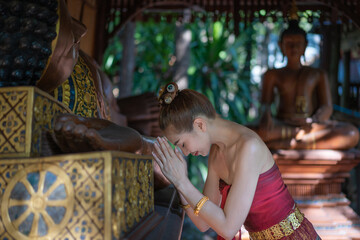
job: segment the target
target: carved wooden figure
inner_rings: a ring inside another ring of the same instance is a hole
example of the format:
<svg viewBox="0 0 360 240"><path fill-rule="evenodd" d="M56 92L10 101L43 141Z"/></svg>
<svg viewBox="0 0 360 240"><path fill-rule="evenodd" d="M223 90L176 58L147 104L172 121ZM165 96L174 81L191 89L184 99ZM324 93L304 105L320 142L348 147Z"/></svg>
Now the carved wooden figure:
<svg viewBox="0 0 360 240"><path fill-rule="evenodd" d="M270 149L349 149L357 145L359 138L359 132L356 127L349 123L330 120L333 109L331 99L329 85L326 73L323 70L302 65L300 59L304 54L307 43L305 31L300 28L296 20L291 20L288 28L281 34L279 44L281 51L287 59L287 65L280 69L270 69L263 75L260 116L259 121L255 126L251 126L262 138ZM275 89L277 89L279 97L279 107L278 105L276 116L272 116L270 107L275 97Z"/></svg>
<svg viewBox="0 0 360 240"><path fill-rule="evenodd" d="M94 239L121 239L125 237L132 239L143 239L159 226L162 216L155 209L154 200L174 209L176 213L166 216L163 220L177 222L171 230L178 236L181 229L183 217L182 212L176 203L176 192L166 188L169 184L148 154L151 150L152 138L144 135L158 134L156 97L152 94L146 94L128 100L137 103L128 117L122 113L118 103L112 94L111 82L92 59L79 49L79 41L86 31L86 27L71 17L63 0L47 1L0 1L0 25L5 26L0 38L0 169L0 197L1 203L0 238L15 239ZM140 121L136 130L127 126L130 122ZM162 199L156 200L156 189L161 189ZM163 236L170 236L165 228Z"/></svg>

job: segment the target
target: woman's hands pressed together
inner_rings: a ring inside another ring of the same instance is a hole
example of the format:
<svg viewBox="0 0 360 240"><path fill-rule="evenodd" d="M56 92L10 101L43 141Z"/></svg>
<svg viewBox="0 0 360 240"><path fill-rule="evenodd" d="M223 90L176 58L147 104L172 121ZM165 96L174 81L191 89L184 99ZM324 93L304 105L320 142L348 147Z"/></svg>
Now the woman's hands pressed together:
<svg viewBox="0 0 360 240"><path fill-rule="evenodd" d="M187 179L187 166L186 161L176 146L174 151L171 147L167 141L167 139L163 137L158 137L156 143L154 144L156 153L152 152L153 157L158 164L161 170L165 176L175 187L179 185L182 181Z"/></svg>

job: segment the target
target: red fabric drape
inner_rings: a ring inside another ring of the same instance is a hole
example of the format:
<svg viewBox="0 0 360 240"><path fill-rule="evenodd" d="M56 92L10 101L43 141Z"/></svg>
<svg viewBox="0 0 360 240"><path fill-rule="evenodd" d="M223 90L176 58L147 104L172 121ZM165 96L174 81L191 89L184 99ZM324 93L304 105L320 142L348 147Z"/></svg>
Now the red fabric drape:
<svg viewBox="0 0 360 240"><path fill-rule="evenodd" d="M295 203L282 179L281 174L276 164L273 167L264 173L260 174L252 205L244 224L245 228L250 232L258 232L267 229L285 219L289 214L293 212ZM304 219L301 225L294 233L287 237L281 239L316 239L317 235L311 223L305 218ZM221 208L224 209L225 203L231 187L231 185L227 185L224 181L220 180L219 185L219 189L222 195ZM218 236L217 240L223 240L222 236Z"/></svg>

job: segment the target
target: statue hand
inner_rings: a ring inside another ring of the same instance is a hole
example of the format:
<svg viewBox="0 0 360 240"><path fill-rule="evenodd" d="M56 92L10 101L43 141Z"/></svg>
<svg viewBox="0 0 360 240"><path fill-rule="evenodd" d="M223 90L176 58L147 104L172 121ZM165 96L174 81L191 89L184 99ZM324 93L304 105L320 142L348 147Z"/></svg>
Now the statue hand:
<svg viewBox="0 0 360 240"><path fill-rule="evenodd" d="M63 152L67 153L74 152L82 152L104 150L116 150L134 153L142 149L142 139L140 134L133 129L126 127L119 126L109 121L103 119L87 118L83 118L79 116L69 114L65 114L59 116L55 121L53 138Z"/></svg>

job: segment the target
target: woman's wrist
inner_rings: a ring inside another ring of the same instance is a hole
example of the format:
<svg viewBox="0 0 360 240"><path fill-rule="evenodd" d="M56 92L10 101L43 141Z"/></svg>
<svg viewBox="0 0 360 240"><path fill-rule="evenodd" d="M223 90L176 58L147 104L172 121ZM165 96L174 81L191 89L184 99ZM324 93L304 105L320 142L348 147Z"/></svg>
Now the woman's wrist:
<svg viewBox="0 0 360 240"><path fill-rule="evenodd" d="M182 193L186 192L187 187L189 183L191 184L189 179L187 177L177 182L175 182L173 183L175 187L180 193L180 194L184 194Z"/></svg>
<svg viewBox="0 0 360 240"><path fill-rule="evenodd" d="M180 200L181 204L183 205L187 205L188 203L184 196L179 192Z"/></svg>
<svg viewBox="0 0 360 240"><path fill-rule="evenodd" d="M185 210L189 209L191 207L190 204L179 204L181 208L183 208Z"/></svg>

